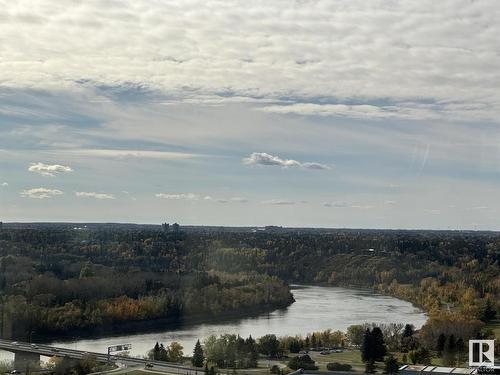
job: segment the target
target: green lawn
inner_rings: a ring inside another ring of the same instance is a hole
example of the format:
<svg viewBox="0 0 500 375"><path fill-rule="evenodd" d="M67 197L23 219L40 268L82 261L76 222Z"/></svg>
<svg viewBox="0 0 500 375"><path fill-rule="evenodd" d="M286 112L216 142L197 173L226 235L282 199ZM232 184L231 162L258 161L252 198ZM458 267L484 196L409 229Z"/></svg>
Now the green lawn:
<svg viewBox="0 0 500 375"><path fill-rule="evenodd" d="M352 370L356 372L364 372L365 366L361 359L361 353L359 349L353 349L351 350L345 350L340 353L334 353L326 355L322 355L317 352L309 352L309 354L319 368L320 371L327 371L326 365L331 362L336 362L344 364L348 364L352 366ZM269 366L279 364L281 368L287 365L288 360L283 361L269 360L261 358L257 369L252 369L240 370L237 372L241 374L264 375L269 375ZM497 335L500 339L500 321L497 321L493 324L489 324L490 328L495 329ZM434 355L431 361L433 365L442 365L442 359ZM382 373L384 368L384 363L376 362L377 373ZM132 375L144 375L148 374L147 372L136 370L127 374ZM400 363L402 363L403 353L391 353L397 358ZM226 375L226 370L221 370L221 375ZM293 353L290 357L294 356Z"/></svg>
<svg viewBox="0 0 500 375"><path fill-rule="evenodd" d="M346 350L341 353L334 353L326 355L322 355L317 352L310 352L309 354L321 371L327 371L326 367L327 363L334 362L338 362L344 364L348 364L352 366L354 371L364 371L365 366L361 359L361 354L360 350Z"/></svg>

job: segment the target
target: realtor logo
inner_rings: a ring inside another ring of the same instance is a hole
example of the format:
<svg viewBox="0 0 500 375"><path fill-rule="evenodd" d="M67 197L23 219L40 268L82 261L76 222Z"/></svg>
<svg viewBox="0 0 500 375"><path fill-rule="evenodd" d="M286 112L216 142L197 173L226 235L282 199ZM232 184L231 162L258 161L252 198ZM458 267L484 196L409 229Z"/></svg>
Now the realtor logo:
<svg viewBox="0 0 500 375"><path fill-rule="evenodd" d="M469 367L494 367L494 340L469 340Z"/></svg>

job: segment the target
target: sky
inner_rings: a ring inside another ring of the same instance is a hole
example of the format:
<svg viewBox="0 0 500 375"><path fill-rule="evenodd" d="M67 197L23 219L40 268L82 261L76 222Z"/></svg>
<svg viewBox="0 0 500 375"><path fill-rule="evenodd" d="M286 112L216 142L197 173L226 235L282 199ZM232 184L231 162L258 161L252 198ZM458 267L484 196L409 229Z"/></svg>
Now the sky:
<svg viewBox="0 0 500 375"><path fill-rule="evenodd" d="M271 1L61 0L0 0L0 221L47 221L169 223L209 225L438 229L500 229L500 11L498 0L275 0Z"/></svg>

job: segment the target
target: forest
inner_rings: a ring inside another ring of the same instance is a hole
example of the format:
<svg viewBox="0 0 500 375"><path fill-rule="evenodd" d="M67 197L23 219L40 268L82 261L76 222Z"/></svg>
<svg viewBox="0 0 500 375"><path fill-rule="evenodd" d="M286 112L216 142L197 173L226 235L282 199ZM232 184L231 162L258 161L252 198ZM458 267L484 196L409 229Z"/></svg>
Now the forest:
<svg viewBox="0 0 500 375"><path fill-rule="evenodd" d="M191 248L191 240L181 233L165 233L161 231L83 231L46 229L12 230L1 229L0 234L0 337L23 340L50 335L63 335L78 331L82 335L89 334L112 328L126 329L123 323L160 320L169 322L196 316L212 316L256 310L271 310L289 305L294 299L286 283L274 276L255 272L236 273L210 269L204 266L206 253L198 250L207 244L201 243Z"/></svg>
<svg viewBox="0 0 500 375"><path fill-rule="evenodd" d="M410 301L426 309L430 317L422 332L422 340L435 344L441 334L465 340L478 334L500 309L500 234L492 232L338 230L226 230L222 228L191 228L174 232L158 226L106 227L77 228L46 225L42 227L16 228L3 227L0 231L0 280L2 331L4 337L25 338L33 333L40 336L75 330L93 330L133 321L148 321L158 319L180 319L191 316L245 311L251 308L272 309L289 305L293 300L288 285L292 283L317 283L332 285L366 287Z"/></svg>

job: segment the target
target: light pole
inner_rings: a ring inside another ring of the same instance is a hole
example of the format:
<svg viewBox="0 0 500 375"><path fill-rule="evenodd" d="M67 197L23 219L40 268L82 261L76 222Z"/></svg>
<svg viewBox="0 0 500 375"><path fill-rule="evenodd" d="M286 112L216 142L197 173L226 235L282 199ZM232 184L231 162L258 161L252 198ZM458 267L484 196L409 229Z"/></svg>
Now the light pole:
<svg viewBox="0 0 500 375"><path fill-rule="evenodd" d="M30 345L32 342L32 337L35 332L36 331L32 330L30 331L29 340Z"/></svg>

